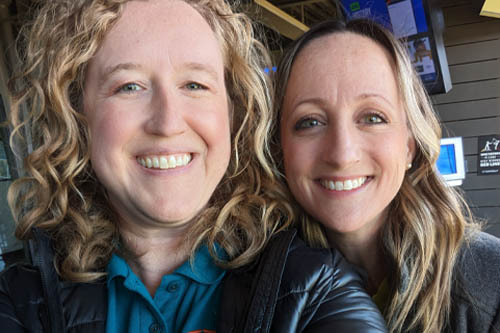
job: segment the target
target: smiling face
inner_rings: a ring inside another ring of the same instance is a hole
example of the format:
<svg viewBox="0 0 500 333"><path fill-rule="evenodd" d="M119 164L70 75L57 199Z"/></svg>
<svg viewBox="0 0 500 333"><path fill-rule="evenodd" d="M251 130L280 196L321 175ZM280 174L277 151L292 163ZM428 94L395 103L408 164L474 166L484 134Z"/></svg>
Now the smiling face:
<svg viewBox="0 0 500 333"><path fill-rule="evenodd" d="M368 38L352 33L335 33L312 41L299 53L292 67L282 107L281 138L286 178L293 195L306 211L326 227L329 239L336 235L355 234L365 237L375 236L383 222L387 208L401 186L407 165L411 162L414 142L410 135L397 87L393 64L388 53L380 46Z"/></svg>
<svg viewBox="0 0 500 333"><path fill-rule="evenodd" d="M84 88L84 112L88 119L91 141L91 160L93 169L108 192L109 200L122 222L147 228L183 225L203 209L226 171L230 157L230 139L228 102L224 81L224 64L219 44L209 25L195 9L181 1L132 1L127 4L121 17L105 38L98 52L89 64Z"/></svg>

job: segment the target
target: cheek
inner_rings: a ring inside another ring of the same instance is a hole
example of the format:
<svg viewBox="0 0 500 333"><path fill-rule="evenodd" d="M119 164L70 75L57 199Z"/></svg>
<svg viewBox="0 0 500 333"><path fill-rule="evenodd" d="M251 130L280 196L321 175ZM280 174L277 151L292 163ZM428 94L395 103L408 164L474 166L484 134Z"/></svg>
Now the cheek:
<svg viewBox="0 0 500 333"><path fill-rule="evenodd" d="M385 166L386 174L392 178L392 182L394 187L399 187L401 184L404 177L406 171L407 149L406 145L402 144L396 146L393 144L385 144L380 146L385 147L379 156L380 163ZM397 141L391 141L394 142L399 142Z"/></svg>
<svg viewBox="0 0 500 333"><path fill-rule="evenodd" d="M222 110L224 111L215 112L210 116L206 115L203 119L197 118L197 131L201 138L212 148L214 159L217 159L217 164L222 168L226 169L231 155L231 139L229 117L229 113L226 104L220 104L218 110Z"/></svg>
<svg viewBox="0 0 500 333"><path fill-rule="evenodd" d="M281 137L281 145L283 160L284 171L287 178L291 178L291 173L293 172L295 163L294 158L294 154L292 153L296 150L295 149L291 143L290 144L289 138L286 134L282 134Z"/></svg>
<svg viewBox="0 0 500 333"><path fill-rule="evenodd" d="M303 143L287 139L285 135L283 147L283 159L285 175L292 191L293 192L299 191L303 180L307 175L311 168L312 157L306 145Z"/></svg>
<svg viewBox="0 0 500 333"><path fill-rule="evenodd" d="M124 151L126 145L134 131L132 128L136 126L137 120L135 121L129 116L124 116L118 112L108 111L90 120L89 125L90 138L91 158L94 168L101 168L102 164L106 164L108 168L113 165L116 167L119 162L115 160L118 153Z"/></svg>

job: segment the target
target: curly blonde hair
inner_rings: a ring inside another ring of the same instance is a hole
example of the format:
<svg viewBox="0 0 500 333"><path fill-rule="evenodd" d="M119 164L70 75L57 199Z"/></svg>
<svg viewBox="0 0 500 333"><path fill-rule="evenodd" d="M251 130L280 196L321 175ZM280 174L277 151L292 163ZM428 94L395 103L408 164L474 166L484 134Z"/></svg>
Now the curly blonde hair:
<svg viewBox="0 0 500 333"><path fill-rule="evenodd" d="M336 21L326 21L312 28L292 44L281 60L276 77L276 108L273 121L279 124L280 112L293 63L297 56L312 40L335 33L354 33L371 39L388 51L395 65L396 79L406 115L409 129L416 142L416 151L411 168L405 175L402 186L390 205L387 220L381 232L382 248L388 259L391 271L387 275L390 288L390 300L384 314L391 332L402 332L415 330L421 332L440 332L445 326L449 316L454 265L461 247L466 237L466 229L477 229L469 209L460 193L447 185L437 173L435 167L440 148L441 128L424 87L414 70L405 47L389 32L370 21L362 20L355 20L347 23ZM296 204L295 208L302 234L311 246L329 247L322 225ZM277 161L282 159L279 138L279 131L275 128L273 153Z"/></svg>
<svg viewBox="0 0 500 333"><path fill-rule="evenodd" d="M10 121L13 127L11 144L18 154L26 154L26 148L31 141L33 149L24 160L25 176L14 182L9 190L8 199L17 222L16 237L29 240L33 227L44 229L52 236L55 253L54 263L58 273L66 280L88 282L100 278L112 253L118 249L120 242L115 215L106 198L106 191L98 181L89 163L89 135L82 107L84 78L88 63L98 49L104 37L120 17L124 6L129 0L46 0L38 9L31 24L24 27L22 62L23 66L18 76L11 80L12 106ZM232 154L227 172L204 210L188 232L192 253L202 243L207 243L212 250L216 242L228 254L228 260L218 262L226 268L235 268L250 262L261 251L272 234L288 226L293 216L292 208L283 200L285 191L275 176L277 172L272 162L268 141L271 123L272 91L269 78L262 69L271 62L264 46L255 36L251 22L247 16L233 12L230 6L223 0L185 0L207 20L220 44L224 60L226 85L231 106L232 120L231 132Z"/></svg>

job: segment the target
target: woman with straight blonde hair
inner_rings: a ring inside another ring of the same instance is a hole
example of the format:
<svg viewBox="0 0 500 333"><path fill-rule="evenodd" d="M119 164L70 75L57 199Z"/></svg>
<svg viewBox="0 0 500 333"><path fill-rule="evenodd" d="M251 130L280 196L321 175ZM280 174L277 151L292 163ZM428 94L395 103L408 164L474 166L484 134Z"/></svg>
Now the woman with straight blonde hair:
<svg viewBox="0 0 500 333"><path fill-rule="evenodd" d="M423 86L413 68L404 46L397 41L391 33L369 21L355 20L350 22L328 21L315 26L293 43L278 66L275 123L279 123L279 132L275 132L277 161L283 159L283 168L287 183L296 202L296 210L303 238L313 246L338 248L348 261L360 267L365 274L364 284L385 317L391 332L500 332L500 240L488 234L480 233L467 205L458 191L448 186L439 175L435 166L439 154L441 131L439 123Z"/></svg>
<svg viewBox="0 0 500 333"><path fill-rule="evenodd" d="M337 252L309 249L289 227L293 214L278 180L268 149L271 97L269 79L262 70L269 62L265 48L255 39L250 21L245 15L235 14L224 0L49 0L40 3L33 22L27 26L22 72L13 82L13 109L11 115L13 147L22 153L22 138L31 137L33 150L25 158L25 175L13 184L8 196L17 224L16 236L30 243L31 262L10 267L0 275L0 327L7 332L299 332L328 332L343 328L353 332L385 332L384 320L362 288L359 278Z"/></svg>

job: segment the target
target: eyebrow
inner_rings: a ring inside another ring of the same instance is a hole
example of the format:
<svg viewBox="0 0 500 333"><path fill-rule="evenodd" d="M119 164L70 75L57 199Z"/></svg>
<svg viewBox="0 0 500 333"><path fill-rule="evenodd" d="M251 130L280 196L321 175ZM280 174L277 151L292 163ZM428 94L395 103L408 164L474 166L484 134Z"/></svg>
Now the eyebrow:
<svg viewBox="0 0 500 333"><path fill-rule="evenodd" d="M124 70L136 70L142 68L142 66L138 64L134 63L120 63L116 65L108 67L105 68L99 80L100 85L109 78L109 77L117 72Z"/></svg>
<svg viewBox="0 0 500 333"><path fill-rule="evenodd" d="M312 104L320 106L324 106L327 104L324 99L316 97L312 98L309 98L301 101L292 107L295 109L299 106L305 104Z"/></svg>
<svg viewBox="0 0 500 333"><path fill-rule="evenodd" d="M105 68L99 82L101 84L109 77L115 73L124 70L137 70L142 68L141 64L131 63L121 63L116 65ZM218 81L218 77L217 72L213 67L209 65L196 62L190 62L183 65L185 68L196 71L201 71L207 73L213 80Z"/></svg>
<svg viewBox="0 0 500 333"><path fill-rule="evenodd" d="M188 69L196 71L201 71L207 73L213 80L218 81L218 76L217 71L211 66L212 65L195 62L190 62L182 65Z"/></svg>
<svg viewBox="0 0 500 333"><path fill-rule="evenodd" d="M375 93L363 93L365 94L361 94L355 99L362 100L360 99L374 98L378 98L383 100L388 104L393 107L394 107L393 103L387 98L385 96Z"/></svg>
<svg viewBox="0 0 500 333"><path fill-rule="evenodd" d="M354 99L359 100L361 100L369 98L379 98L383 100L387 103L392 106L393 105L387 98L382 95L374 93L364 93L359 95ZM323 98L313 97L315 98L309 98L301 101L294 107L298 107L299 105L306 104L312 104L316 105L323 106L327 104Z"/></svg>

